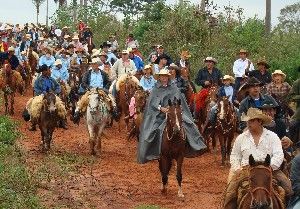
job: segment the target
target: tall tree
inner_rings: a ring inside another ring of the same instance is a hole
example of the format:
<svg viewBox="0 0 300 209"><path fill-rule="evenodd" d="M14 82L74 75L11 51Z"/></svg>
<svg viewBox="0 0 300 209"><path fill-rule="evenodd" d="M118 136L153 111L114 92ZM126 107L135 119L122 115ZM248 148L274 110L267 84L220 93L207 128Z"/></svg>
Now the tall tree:
<svg viewBox="0 0 300 209"><path fill-rule="evenodd" d="M59 3L59 7L61 7L67 5L67 0L54 0L55 3L59 2L57 3Z"/></svg>
<svg viewBox="0 0 300 209"><path fill-rule="evenodd" d="M38 20L40 9L40 7L45 0L32 0L33 3L36 9L36 17L37 25L39 22L39 18Z"/></svg>
<svg viewBox="0 0 300 209"><path fill-rule="evenodd" d="M280 15L278 19L279 19L280 24L281 28L285 30L285 31L289 31L293 32L300 33L300 2L297 2L297 3L290 5L289 5L284 8L280 10Z"/></svg>
<svg viewBox="0 0 300 209"><path fill-rule="evenodd" d="M266 0L266 9L265 24L265 30L266 34L270 34L271 30L271 0Z"/></svg>

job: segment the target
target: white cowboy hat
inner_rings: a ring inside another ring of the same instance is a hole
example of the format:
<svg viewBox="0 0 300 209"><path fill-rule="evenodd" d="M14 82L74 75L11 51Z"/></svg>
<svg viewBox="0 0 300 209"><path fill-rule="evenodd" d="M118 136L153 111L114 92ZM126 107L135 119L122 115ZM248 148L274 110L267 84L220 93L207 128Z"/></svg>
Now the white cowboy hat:
<svg viewBox="0 0 300 209"><path fill-rule="evenodd" d="M231 83L234 83L235 79L231 76L229 75L225 75L223 78L223 80L230 80Z"/></svg>
<svg viewBox="0 0 300 209"><path fill-rule="evenodd" d="M216 64L217 64L217 60L215 58L211 57L206 57L204 60L204 62L211 61L215 63Z"/></svg>
<svg viewBox="0 0 300 209"><path fill-rule="evenodd" d="M127 50L122 50L122 54L129 54L129 51Z"/></svg>
<svg viewBox="0 0 300 209"><path fill-rule="evenodd" d="M261 119L263 121L263 125L267 125L271 123L272 122L272 118L269 116L263 113L262 110L255 108L249 108L247 112L247 114L245 114L243 113L241 117L241 121L247 121L255 119Z"/></svg>
<svg viewBox="0 0 300 209"><path fill-rule="evenodd" d="M91 64L96 64L100 62L100 60L97 56L96 58L92 58L92 59L90 63Z"/></svg>
<svg viewBox="0 0 300 209"><path fill-rule="evenodd" d="M78 35L73 35L75 36L71 39L75 40L79 40L79 39Z"/></svg>
<svg viewBox="0 0 300 209"><path fill-rule="evenodd" d="M62 65L62 61L59 59L57 59L54 64L55 66L60 65Z"/></svg>
<svg viewBox="0 0 300 209"><path fill-rule="evenodd" d="M11 45L8 49L8 51L15 51L15 48L12 46Z"/></svg>
<svg viewBox="0 0 300 209"><path fill-rule="evenodd" d="M70 27L67 26L65 26L61 29L68 29Z"/></svg>
<svg viewBox="0 0 300 209"><path fill-rule="evenodd" d="M283 70L276 70L272 73L272 77L277 74L278 76L278 74L283 76L283 80L284 79L286 78L286 74L281 71Z"/></svg>
<svg viewBox="0 0 300 209"><path fill-rule="evenodd" d="M160 75L166 75L170 76L171 75L168 69L166 68L161 69L158 73L157 72L154 76L154 78L157 80Z"/></svg>
<svg viewBox="0 0 300 209"><path fill-rule="evenodd" d="M44 37L39 37L39 41L44 41L45 40Z"/></svg>
<svg viewBox="0 0 300 209"><path fill-rule="evenodd" d="M100 55L100 50L94 49L93 49L91 58L92 57L96 57Z"/></svg>
<svg viewBox="0 0 300 209"><path fill-rule="evenodd" d="M71 37L69 36L68 34L64 36L64 39L67 39Z"/></svg>
<svg viewBox="0 0 300 209"><path fill-rule="evenodd" d="M152 71L151 70L152 76L155 72L153 66L150 64L146 65L145 65L143 70L144 72L148 69L151 69Z"/></svg>
<svg viewBox="0 0 300 209"><path fill-rule="evenodd" d="M6 26L5 30L12 30L12 27L8 25L9 26Z"/></svg>

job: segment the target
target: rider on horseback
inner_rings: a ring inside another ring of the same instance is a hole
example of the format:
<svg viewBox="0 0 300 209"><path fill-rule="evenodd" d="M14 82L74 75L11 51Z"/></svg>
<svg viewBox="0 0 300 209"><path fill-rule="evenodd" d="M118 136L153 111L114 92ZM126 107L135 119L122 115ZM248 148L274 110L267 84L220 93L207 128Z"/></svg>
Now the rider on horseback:
<svg viewBox="0 0 300 209"><path fill-rule="evenodd" d="M228 184L225 195L224 204L224 209L236 209L238 205L237 200L239 186L244 179L248 177L247 167L249 163L248 159L251 153L256 161L263 161L268 153L271 157L271 166L273 170L273 176L277 181L279 186L281 186L285 191L285 196L288 197L292 194L291 185L289 180L279 168L283 162L284 156L280 140L276 134L264 128L263 125L268 125L272 121L271 117L267 116L260 110L256 108L248 108L247 115L243 114L241 119L247 123L248 130L245 131L237 137L233 146L230 158L231 167L228 179Z"/></svg>
<svg viewBox="0 0 300 209"><path fill-rule="evenodd" d="M110 82L107 74L99 68L100 63L100 59L98 58L93 58L91 62L91 67L83 76L81 87L81 92L85 92L84 94L78 102L77 105L73 118L74 123L78 123L80 118L80 113L81 113L85 112L87 107L86 104L87 99L90 93L90 89L94 89L97 88L102 89L106 94L107 92L107 100L109 103L114 118L117 118L117 112L115 103L112 97L108 94L108 90L110 86Z"/></svg>

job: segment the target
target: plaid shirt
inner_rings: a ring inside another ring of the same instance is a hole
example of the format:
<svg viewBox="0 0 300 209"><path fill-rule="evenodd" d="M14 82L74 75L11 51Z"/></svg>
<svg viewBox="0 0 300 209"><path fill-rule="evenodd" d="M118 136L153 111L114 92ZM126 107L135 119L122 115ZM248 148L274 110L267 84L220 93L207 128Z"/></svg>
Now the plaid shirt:
<svg viewBox="0 0 300 209"><path fill-rule="evenodd" d="M276 86L274 82L273 82L267 85L267 92L268 94L276 97L276 98L283 99L287 96L288 96L289 93L291 89L291 86L286 82L282 83L282 86L279 88Z"/></svg>

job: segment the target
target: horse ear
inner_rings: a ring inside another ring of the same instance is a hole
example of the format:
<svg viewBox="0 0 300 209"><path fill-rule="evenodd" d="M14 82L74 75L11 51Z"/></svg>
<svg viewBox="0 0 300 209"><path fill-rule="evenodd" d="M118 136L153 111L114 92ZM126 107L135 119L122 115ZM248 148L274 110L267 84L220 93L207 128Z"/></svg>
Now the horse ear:
<svg viewBox="0 0 300 209"><path fill-rule="evenodd" d="M168 105L171 106L172 106L172 103L170 98L168 101Z"/></svg>
<svg viewBox="0 0 300 209"><path fill-rule="evenodd" d="M252 153L249 157L249 165L251 166L255 166L255 161L253 155L252 157Z"/></svg>
<svg viewBox="0 0 300 209"><path fill-rule="evenodd" d="M267 166L270 166L271 160L271 158L269 154L266 155L268 156L266 156L264 164Z"/></svg>
<svg viewBox="0 0 300 209"><path fill-rule="evenodd" d="M181 103L181 99L178 99L177 101L177 105L179 105L180 107Z"/></svg>

